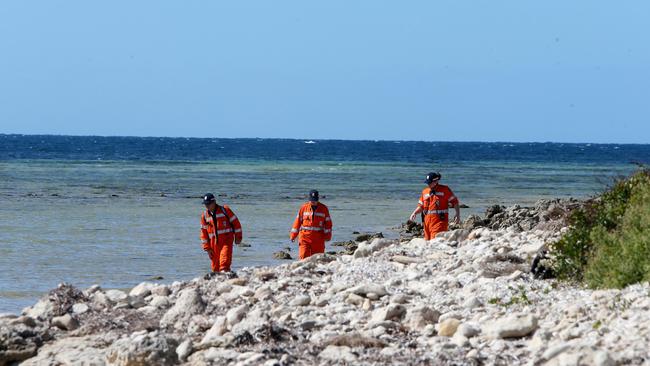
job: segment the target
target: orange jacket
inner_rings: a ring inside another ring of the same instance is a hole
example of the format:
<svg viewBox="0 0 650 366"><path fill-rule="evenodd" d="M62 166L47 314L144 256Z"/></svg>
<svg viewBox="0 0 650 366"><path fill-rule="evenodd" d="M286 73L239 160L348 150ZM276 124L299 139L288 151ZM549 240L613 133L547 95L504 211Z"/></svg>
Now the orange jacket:
<svg viewBox="0 0 650 366"><path fill-rule="evenodd" d="M332 221L327 206L319 202L314 210L310 201L302 205L293 224L290 234L290 239L294 240L300 232L301 237L307 237L313 239L323 239L327 241L331 240L332 234Z"/></svg>
<svg viewBox="0 0 650 366"><path fill-rule="evenodd" d="M423 190L420 198L418 204L425 216L430 215L434 215L438 217L442 214L444 214L444 221L448 221L448 210L450 206L454 207L458 205L459 201L450 189L444 185L438 184L433 190L428 187Z"/></svg>
<svg viewBox="0 0 650 366"><path fill-rule="evenodd" d="M228 245L232 244L234 238L238 243L242 238L242 230L241 225L237 217L228 205L218 206L217 207L214 217L216 220L216 226L211 213L207 210L202 213L200 218L201 228L200 237L204 250L211 250L216 245Z"/></svg>

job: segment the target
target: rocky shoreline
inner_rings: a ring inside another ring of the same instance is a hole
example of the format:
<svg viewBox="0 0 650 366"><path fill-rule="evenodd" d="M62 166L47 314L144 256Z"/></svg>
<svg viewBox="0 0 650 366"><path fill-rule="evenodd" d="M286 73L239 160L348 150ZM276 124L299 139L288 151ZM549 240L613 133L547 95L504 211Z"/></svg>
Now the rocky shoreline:
<svg viewBox="0 0 650 366"><path fill-rule="evenodd" d="M91 364L98 365L205 365L220 364L257 365L374 364L486 365L592 365L647 364L650 360L650 284L644 283L617 290L596 291L533 277L529 272L531 260L546 243L557 240L563 231L564 219L577 200L540 201L534 208L491 208L486 217L466 220L463 226L428 242L414 236L417 226L405 226L400 239L371 238L357 243L353 254L321 255L275 267L244 268L235 275L218 274L170 284L142 283L127 293L94 286L84 291L62 284L20 315L0 314L0 366L23 360L23 365Z"/></svg>

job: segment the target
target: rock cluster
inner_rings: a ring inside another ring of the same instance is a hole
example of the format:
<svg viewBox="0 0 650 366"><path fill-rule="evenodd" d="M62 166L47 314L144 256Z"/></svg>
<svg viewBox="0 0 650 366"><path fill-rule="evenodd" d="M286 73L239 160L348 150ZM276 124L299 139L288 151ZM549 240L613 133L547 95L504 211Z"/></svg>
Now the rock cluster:
<svg viewBox="0 0 650 366"><path fill-rule="evenodd" d="M128 293L94 286L82 292L64 284L20 315L0 315L0 365L23 360L24 365L87 363L99 365L210 365L231 364L240 365L391 364L477 365L481 364L524 365L604 365L648 363L650 334L650 284L638 284L622 290L594 291L536 279L526 271L531 258L546 242L557 239L560 231L527 231L481 229L452 231L428 242L418 238L405 241L376 238L360 243L355 255L319 255L275 267L243 268L235 278L232 274L218 274L170 284L142 283Z"/></svg>

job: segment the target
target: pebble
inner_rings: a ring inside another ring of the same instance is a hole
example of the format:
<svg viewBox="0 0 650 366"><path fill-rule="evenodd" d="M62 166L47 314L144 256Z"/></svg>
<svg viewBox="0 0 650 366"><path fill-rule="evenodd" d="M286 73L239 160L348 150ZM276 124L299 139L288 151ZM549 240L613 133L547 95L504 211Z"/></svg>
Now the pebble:
<svg viewBox="0 0 650 366"><path fill-rule="evenodd" d="M460 320L453 318L448 318L440 323L439 326L438 331L438 335L446 337L451 337L456 333L457 329L460 324Z"/></svg>

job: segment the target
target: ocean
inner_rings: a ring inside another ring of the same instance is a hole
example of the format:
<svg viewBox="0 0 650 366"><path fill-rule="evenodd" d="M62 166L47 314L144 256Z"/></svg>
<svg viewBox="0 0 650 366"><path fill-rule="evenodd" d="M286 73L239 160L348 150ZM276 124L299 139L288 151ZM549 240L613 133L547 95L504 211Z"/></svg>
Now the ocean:
<svg viewBox="0 0 650 366"><path fill-rule="evenodd" d="M443 180L468 208L462 209L462 216L482 213L489 204L532 205L537 199L569 197L585 198L601 192L616 179L633 172L637 163L650 163L650 145L375 141L189 138L0 135L0 312L18 312L62 281L84 288L97 283L106 288L127 288L154 277L163 277L162 282L190 279L209 272L209 260L201 248L199 237L199 216L202 211L201 196L208 191L216 194L219 202L229 204L242 221L245 243L251 247L235 247L233 267L281 264L271 254L289 246L295 258L298 246L288 241L289 228L309 189L318 189L333 218L335 242L353 239L355 232L383 232L386 237L396 236L395 228L405 221L417 202L427 172L440 171ZM328 244L327 250L339 249Z"/></svg>

